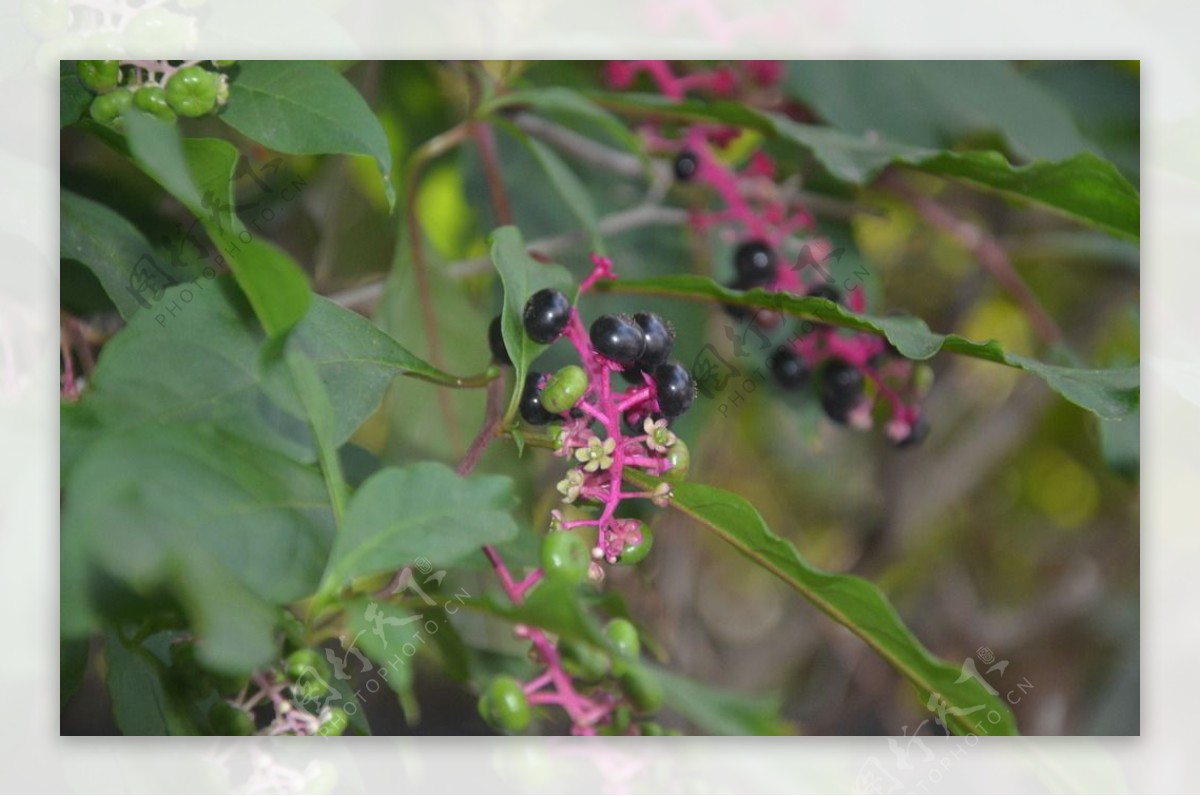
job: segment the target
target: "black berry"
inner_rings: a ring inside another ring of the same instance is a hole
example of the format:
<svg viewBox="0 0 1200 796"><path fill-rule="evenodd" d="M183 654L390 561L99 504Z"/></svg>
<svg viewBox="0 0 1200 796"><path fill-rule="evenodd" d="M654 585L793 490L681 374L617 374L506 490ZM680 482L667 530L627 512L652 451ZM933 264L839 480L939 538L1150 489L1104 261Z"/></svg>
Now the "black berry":
<svg viewBox="0 0 1200 796"><path fill-rule="evenodd" d="M835 359L828 362L821 373L820 396L822 407L828 417L838 423L846 423L849 413L862 401L863 391L863 376L859 370L845 361Z"/></svg>
<svg viewBox="0 0 1200 796"><path fill-rule="evenodd" d="M538 426L545 425L556 417L544 408L541 401L541 391L538 383L545 374L538 372L530 372L526 378L519 404L519 410L522 417L527 423Z"/></svg>
<svg viewBox="0 0 1200 796"><path fill-rule="evenodd" d="M824 298L833 303L838 304L845 305L843 293L834 285L830 283L824 283L814 287L808 291L807 295L810 297Z"/></svg>
<svg viewBox="0 0 1200 796"><path fill-rule="evenodd" d="M564 294L557 290L546 288L535 292L526 303L523 314L523 322L526 333L534 341L541 344L549 344L561 335L569 320L571 309L570 303Z"/></svg>
<svg viewBox="0 0 1200 796"><path fill-rule="evenodd" d="M925 440L929 433L930 427L924 417L920 417L913 423L908 435L902 439L894 442L895 447L899 449L907 449L918 446Z"/></svg>
<svg viewBox="0 0 1200 796"><path fill-rule="evenodd" d="M742 243L735 252L734 263L737 276L736 282L743 289L762 286L773 282L776 277L776 258L773 250L764 241L755 240Z"/></svg>
<svg viewBox="0 0 1200 796"><path fill-rule="evenodd" d="M488 341L493 361L502 365L512 365L511 359L506 349L502 334L501 323L501 316L497 315L492 321L489 326L488 333Z"/></svg>
<svg viewBox="0 0 1200 796"><path fill-rule="evenodd" d="M683 150L678 156L674 163L674 172L677 179L685 182L693 178L699 167L699 161L695 154L689 150Z"/></svg>
<svg viewBox="0 0 1200 796"><path fill-rule="evenodd" d="M677 362L670 362L657 366L652 373L656 385L658 405L667 418L674 418L686 412L693 402L696 391L696 385L690 372Z"/></svg>
<svg viewBox="0 0 1200 796"><path fill-rule="evenodd" d="M789 347L779 347L771 358L769 364L775 380L782 388L790 390L797 390L801 388L807 383L810 373L808 366L802 357L793 349Z"/></svg>
<svg viewBox="0 0 1200 796"><path fill-rule="evenodd" d="M612 361L625 366L634 365L645 351L645 337L641 328L629 317L622 315L604 315L597 319L590 328L590 341L597 352Z"/></svg>
<svg viewBox="0 0 1200 796"><path fill-rule="evenodd" d="M634 315L634 321L642 331L645 343L644 350L637 363L641 368L648 369L664 363L669 359L674 343L674 333L672 329L658 314L642 312Z"/></svg>

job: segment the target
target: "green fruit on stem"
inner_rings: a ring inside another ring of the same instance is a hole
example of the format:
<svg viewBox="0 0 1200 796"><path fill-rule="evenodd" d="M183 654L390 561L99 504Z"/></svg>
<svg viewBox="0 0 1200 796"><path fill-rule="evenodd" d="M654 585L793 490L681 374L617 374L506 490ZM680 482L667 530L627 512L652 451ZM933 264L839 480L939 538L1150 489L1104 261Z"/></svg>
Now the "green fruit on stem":
<svg viewBox="0 0 1200 796"><path fill-rule="evenodd" d="M340 736L345 732L349 725L349 719L345 711L341 708L335 706L330 709L329 715L322 723L317 734L325 736Z"/></svg>
<svg viewBox="0 0 1200 796"><path fill-rule="evenodd" d="M543 540L540 552L540 560L547 577L573 583L582 583L587 577L591 562L587 544L578 536L572 533L560 531L547 533Z"/></svg>
<svg viewBox="0 0 1200 796"><path fill-rule="evenodd" d="M640 653L640 643L638 633L633 624L625 619L618 618L610 621L604 629L604 635L609 642L614 654L624 661L631 661L636 660Z"/></svg>
<svg viewBox="0 0 1200 796"><path fill-rule="evenodd" d="M630 703L638 713L650 713L659 709L663 705L664 695L662 685L650 671L640 666L630 666L620 676L621 687Z"/></svg>
<svg viewBox="0 0 1200 796"><path fill-rule="evenodd" d="M653 532L649 526L639 522L641 539L636 544L626 543L617 561L618 564L627 565L633 565L639 563L649 554L654 542Z"/></svg>
<svg viewBox="0 0 1200 796"><path fill-rule="evenodd" d="M123 116L133 104L133 96L131 92L121 89L97 96L90 105L90 113L93 119L103 125L119 130L123 129Z"/></svg>
<svg viewBox="0 0 1200 796"><path fill-rule="evenodd" d="M169 104L165 90L158 86L152 86L146 85L137 90L134 96L134 103L137 108L165 121L171 121L176 118L176 114Z"/></svg>
<svg viewBox="0 0 1200 796"><path fill-rule="evenodd" d="M541 396L542 406L548 411L555 414L561 414L569 410L576 405L587 389L589 384L587 375L581 367L574 365L570 365L561 369L552 376L544 387Z"/></svg>
<svg viewBox="0 0 1200 796"><path fill-rule="evenodd" d="M236 707L223 700L215 702L209 713L209 719L214 735L237 736L244 736L253 735L255 731L255 725L253 719L246 711Z"/></svg>
<svg viewBox="0 0 1200 796"><path fill-rule="evenodd" d="M86 87L98 93L106 93L116 88L120 81L120 66L117 60L80 60L77 65L77 73L80 80Z"/></svg>
<svg viewBox="0 0 1200 796"><path fill-rule="evenodd" d="M329 665L323 654L317 650L311 649L299 649L287 657L285 664L285 669L288 676L294 683L308 680L320 682L328 680L331 674Z"/></svg>
<svg viewBox="0 0 1200 796"><path fill-rule="evenodd" d="M585 681L595 681L605 676L608 672L610 663L607 656L592 645L567 639L561 639L558 645L558 649L563 667L569 673Z"/></svg>
<svg viewBox="0 0 1200 796"><path fill-rule="evenodd" d="M188 117L200 117L212 112L217 104L220 78L198 66L191 66L179 70L167 80L166 93L169 104L178 114Z"/></svg>
<svg viewBox="0 0 1200 796"><path fill-rule="evenodd" d="M685 442L677 437L675 441L668 450L667 457L671 467L662 474L662 478L671 482L680 482L685 481L690 467L690 452Z"/></svg>
<svg viewBox="0 0 1200 796"><path fill-rule="evenodd" d="M498 729L507 732L520 732L528 726L532 717L531 709L528 700L520 683L510 676L498 676L492 680L479 701L479 710L484 719Z"/></svg>

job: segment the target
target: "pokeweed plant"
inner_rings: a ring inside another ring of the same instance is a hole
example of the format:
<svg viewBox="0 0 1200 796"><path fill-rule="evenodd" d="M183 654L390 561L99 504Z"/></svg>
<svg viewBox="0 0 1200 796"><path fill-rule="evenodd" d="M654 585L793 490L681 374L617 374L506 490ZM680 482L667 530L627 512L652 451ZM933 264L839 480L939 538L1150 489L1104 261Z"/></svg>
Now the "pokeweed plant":
<svg viewBox="0 0 1200 796"><path fill-rule="evenodd" d="M478 713L500 732L563 728L574 734L662 735L661 706L711 732L786 732L776 701L738 697L672 675L606 578L610 567L637 567L654 545L654 507L695 520L865 642L910 683L922 705L953 733L1015 733L1015 719L992 688L928 652L873 583L815 568L741 496L690 481L691 453L680 421L713 376L695 356L703 341L678 339L674 320L655 311L593 313L587 304L619 293L708 302L755 335L792 332L769 346L768 366L783 393L811 391L830 420L864 430L878 424L898 447L918 445L930 430L921 402L932 373L923 361L943 351L1027 371L1075 404L1106 419L1120 419L1138 406L1137 369L1102 370L1008 354L995 342L934 333L917 317L867 314L869 287L836 273L834 240L821 234L823 198L799 187L806 162L848 190L871 183L907 192L900 168L960 180L1127 238L1137 238L1137 194L1112 166L1091 153L1017 166L996 152L923 149L813 123L810 110L785 89L782 63L675 64L659 61L613 62L590 71L590 87L540 86L514 65L445 64L436 68L468 99L465 117L426 132L396 174L404 188L394 276L381 300L410 308L419 331L401 341L350 308L379 295L378 285L319 296L304 268L242 217L259 204L278 212L288 190L273 182L283 165L312 171L312 156L345 154L374 159L384 181L364 185L391 208L394 142L359 92L331 66L314 62L79 61L63 63L63 133L100 143L173 200L167 219L133 221L119 198L63 186L61 258L84 266L105 294L99 310L80 311L64 285L62 384L62 688L64 701L79 687L96 637L117 724L126 734L367 734L366 699L386 685L412 722L419 719L416 660L432 660L478 695ZM435 298L445 274L429 262L421 203L437 159L468 144L478 155L499 227L489 230L487 266L503 289L502 312L467 347L493 363L463 376L445 370L437 332L455 311ZM573 158L649 184L660 201L673 191L687 207L631 206L617 226L681 217L698 240L714 236L731 247L728 284L688 272L637 278L606 252L612 230L569 161ZM362 457L358 440L389 389L401 396L422 381L437 386L434 415L452 416L451 391L485 391L487 407L474 441L455 450L455 468L414 446L395 458ZM499 130L524 147L589 241L582 279L552 260L556 243L527 242L507 194L524 175L507 173L495 147ZM519 505L516 473L475 473L486 452L508 442L526 465L543 449L559 460L543 494L558 503L549 513ZM534 366L569 350L574 361L543 371Z"/></svg>

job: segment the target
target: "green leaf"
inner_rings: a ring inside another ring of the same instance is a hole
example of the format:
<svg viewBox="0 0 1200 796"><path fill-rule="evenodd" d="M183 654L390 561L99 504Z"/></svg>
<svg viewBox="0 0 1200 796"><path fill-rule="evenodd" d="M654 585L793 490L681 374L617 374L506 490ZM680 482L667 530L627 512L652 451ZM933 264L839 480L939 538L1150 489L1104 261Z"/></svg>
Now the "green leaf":
<svg viewBox="0 0 1200 796"><path fill-rule="evenodd" d="M189 618L197 636L200 658L216 670L243 673L266 662L274 653L274 612L268 603L285 604L311 593L325 564L333 533L329 506L319 474L281 456L210 427L175 425L124 430L94 442L70 471L65 488L64 534L83 544L89 561L145 598L169 591Z"/></svg>
<svg viewBox="0 0 1200 796"><path fill-rule="evenodd" d="M289 154L306 155L334 153L369 156L375 159L382 176L389 205L394 206L395 192L390 176L392 168L391 155L383 127L363 98L349 82L328 64L317 61L241 61L239 73L231 82L229 100L219 117L241 133L273 150Z"/></svg>
<svg viewBox="0 0 1200 796"><path fill-rule="evenodd" d="M378 668L387 671L373 673L375 679L385 680L388 686L403 699L410 699L412 691L412 648L425 643L421 638L423 616L393 604L361 597L344 604L348 637ZM406 655L405 644L412 644Z"/></svg>
<svg viewBox="0 0 1200 796"><path fill-rule="evenodd" d="M585 608L579 588L573 584L550 579L543 579L527 593L522 603L513 605L504 594L490 593L481 601L467 601L469 606L514 623L520 623L546 630L557 635L607 648L608 644L595 621Z"/></svg>
<svg viewBox="0 0 1200 796"><path fill-rule="evenodd" d="M671 506L705 525L747 558L782 580L825 614L865 641L916 688L924 704L937 694L947 706L944 717L950 729L960 733L1017 734L1014 720L1004 701L991 693L975 678L962 679L960 668L933 657L904 625L899 615L876 586L862 578L819 571L806 562L792 544L774 534L751 504L733 493L699 484L681 483L672 485ZM640 472L626 471L630 480L642 487L653 488L659 480ZM995 723L986 717L994 714L1001 716Z"/></svg>
<svg viewBox="0 0 1200 796"><path fill-rule="evenodd" d="M77 61L60 61L59 87L60 115L60 129L76 122L87 112L91 103L95 96L79 79L77 73Z"/></svg>
<svg viewBox="0 0 1200 796"><path fill-rule="evenodd" d="M334 409L316 366L310 357L293 347L285 353L285 358L297 394L308 418L311 431L316 444L321 471L326 483L337 527L341 526L347 500L347 490L339 456L336 435Z"/></svg>
<svg viewBox="0 0 1200 796"><path fill-rule="evenodd" d="M965 137L999 132L1013 152L1024 158L1063 159L1091 149L1066 107L1043 88L1006 61L966 61L806 60L789 62L785 87L829 124L855 136L872 132L898 142L930 148L948 148Z"/></svg>
<svg viewBox="0 0 1200 796"><path fill-rule="evenodd" d="M640 139L622 121L579 92L560 86L550 86L519 90L499 95L480 109L480 115L490 116L503 109L529 107L543 114L566 117L579 122L590 123L603 130L623 148L631 152L640 153L642 149Z"/></svg>
<svg viewBox="0 0 1200 796"><path fill-rule="evenodd" d="M421 557L437 565L453 564L484 545L503 542L516 535L516 525L509 512L516 502L510 478L497 476L460 476L442 463L426 462L406 467L382 469L364 483L351 501L322 580L321 591L326 597L353 579L370 574L397 570Z"/></svg>
<svg viewBox="0 0 1200 796"><path fill-rule="evenodd" d="M601 255L607 254L599 232L597 213L590 192L570 167L547 145L529 136L513 125L507 125L505 129L527 148L544 171L549 181L580 225L588 232L592 250Z"/></svg>
<svg viewBox="0 0 1200 796"><path fill-rule="evenodd" d="M783 735L790 734L786 725L778 716L783 701L777 696L745 696L720 690L674 674L660 667L651 667L663 686L666 704L681 715L711 734L728 736L769 735Z"/></svg>
<svg viewBox="0 0 1200 796"><path fill-rule="evenodd" d="M1100 420L1099 425L1102 454L1107 465L1119 474L1132 479L1137 479L1140 474L1140 409L1123 418L1115 420Z"/></svg>
<svg viewBox="0 0 1200 796"><path fill-rule="evenodd" d="M189 717L186 706L168 692L164 680L164 667L151 652L139 646L128 646L114 631L106 635L105 656L108 670L106 684L112 699L114 716L123 735L132 736L195 735L201 734Z"/></svg>
<svg viewBox="0 0 1200 796"><path fill-rule="evenodd" d="M291 257L268 242L256 238L236 219L233 177L240 154L232 144L218 139L191 139L181 142L175 125L140 112L130 112L126 119L129 148L135 162L200 220L209 236L218 247L264 327L272 337L285 335L307 313L312 297L306 277Z"/></svg>
<svg viewBox="0 0 1200 796"><path fill-rule="evenodd" d="M528 255L521 233L516 227L507 226L496 229L491 236L491 258L502 280L505 295L501 322L504 341L515 371L514 391L505 416L506 424L515 417L529 364L548 347L532 341L524 332L523 319L524 306L531 295L542 288L558 289L573 299L575 286L568 271L559 265L539 263Z"/></svg>
<svg viewBox="0 0 1200 796"><path fill-rule="evenodd" d="M923 320L910 316L874 316L858 314L824 299L756 289L743 292L729 290L709 278L695 275L676 275L644 279L625 279L598 283L597 289L628 293L658 295L691 300L708 300L737 305L772 309L792 316L885 336L906 357L917 360L927 359L942 350L1024 370L1040 377L1053 389L1068 400L1104 418L1119 418L1137 408L1140 400L1139 367L1103 370L1068 367L1046 364L1030 358L1005 352L996 341L976 342L955 334L944 335L931 331Z"/></svg>
<svg viewBox="0 0 1200 796"><path fill-rule="evenodd" d="M78 260L94 273L124 319L129 320L140 308L151 305L154 292L152 288L144 289L140 274L150 281L150 285L160 285L194 279L196 275L183 272L168 263L158 260L150 243L130 222L106 206L64 190L60 194L60 258Z"/></svg>
<svg viewBox="0 0 1200 796"><path fill-rule="evenodd" d="M193 421L209 421L256 443L308 462L316 459L316 448L303 406L287 373L260 368L260 352L267 338L239 297L230 295L232 284L224 277L168 290L152 310L137 313L126 329L105 345L88 391L72 411L76 415L69 440L75 450L86 445L86 438L105 428L116 430ZM318 296L311 310L288 339L288 347L309 355L337 411L333 419L332 445L340 447L379 404L385 389L398 373L448 385L465 386L468 382L441 371L420 360L363 317Z"/></svg>
<svg viewBox="0 0 1200 796"><path fill-rule="evenodd" d="M674 102L655 96L621 94L596 96L602 104L627 112L666 116L692 121L711 121L749 128L792 143L809 152L836 179L858 185L868 184L889 165L904 165L936 175L958 179L1018 199L1030 201L1068 217L1135 241L1140 231L1140 200L1137 192L1112 164L1086 151L1061 161L1036 160L1023 166L1014 166L999 152L983 151L965 152L943 151L898 143L872 133L856 135L830 127L801 124L784 117L757 111L736 103L687 101Z"/></svg>

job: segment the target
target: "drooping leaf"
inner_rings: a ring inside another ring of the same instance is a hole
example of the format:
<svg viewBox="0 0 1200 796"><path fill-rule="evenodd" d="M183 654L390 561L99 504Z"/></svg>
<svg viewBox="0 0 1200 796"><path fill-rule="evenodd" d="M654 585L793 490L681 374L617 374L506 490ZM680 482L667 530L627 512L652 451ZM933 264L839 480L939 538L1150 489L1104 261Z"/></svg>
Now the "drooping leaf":
<svg viewBox="0 0 1200 796"><path fill-rule="evenodd" d="M354 578L386 571L394 571L423 557L436 565L453 564L484 545L503 542L516 535L516 525L509 512L515 504L511 479L498 476L460 476L441 463L426 462L410 466L381 470L366 481L352 499L322 580L321 593L329 595Z"/></svg>
<svg viewBox="0 0 1200 796"><path fill-rule="evenodd" d="M169 289L151 311L142 311L103 349L88 392L72 411L80 417L69 440L77 449L95 431L196 421L213 422L245 438L298 459L313 461L317 450L301 403L287 373L262 369L259 357L266 338L246 307L231 292L228 278L200 279L192 286ZM377 406L394 375L403 374L457 387L466 383L421 361L364 318L320 297L289 339L287 345L310 356L336 409L332 444L340 447Z"/></svg>
<svg viewBox="0 0 1200 796"><path fill-rule="evenodd" d="M115 719L122 733L127 736L196 735L200 732L188 714L187 707L168 691L164 681L164 667L151 652L139 646L127 646L116 632L106 634L105 655L108 669L106 685L112 699Z"/></svg>
<svg viewBox="0 0 1200 796"><path fill-rule="evenodd" d="M402 700L410 700L412 692L412 659L418 644L424 645L427 641L421 639L423 619L421 615L387 602L363 598L353 600L344 605L347 624L346 635L375 665L374 678L385 682Z"/></svg>
<svg viewBox="0 0 1200 796"><path fill-rule="evenodd" d="M804 101L824 121L850 134L861 135L872 131L898 142L934 149L949 148L964 137L997 132L1014 152L1024 158L1064 159L1091 149L1065 105L1008 61L976 61L800 60L787 63L786 92Z"/></svg>
<svg viewBox="0 0 1200 796"><path fill-rule="evenodd" d="M807 563L792 544L774 534L751 504L733 493L704 485L681 483L672 485L671 506L708 527L744 556L785 582L817 608L867 643L915 687L922 701L933 710L943 708L947 726L958 733L1016 734L1016 725L1008 706L973 677L964 677L960 667L935 658L905 626L899 615L875 585L859 577L823 572ZM629 479L640 486L652 488L658 480L638 471L626 470ZM988 717L999 714L997 722Z"/></svg>
<svg viewBox="0 0 1200 796"><path fill-rule="evenodd" d="M633 152L641 152L640 140L622 121L579 92L571 89L559 86L546 86L518 90L499 95L479 112L487 116L503 109L529 107L543 114L591 124L602 130L624 149Z"/></svg>
<svg viewBox="0 0 1200 796"><path fill-rule="evenodd" d="M315 363L308 355L296 348L292 348L283 355L297 396L304 409L317 450L320 468L326 484L336 523L339 527L343 519L347 498L347 489L338 452L335 411L326 388Z"/></svg>
<svg viewBox="0 0 1200 796"><path fill-rule="evenodd" d="M103 437L91 445L70 472L65 488L64 533L82 544L88 560L140 596L170 593L191 621L201 659L219 671L244 672L262 664L272 656L275 615L269 603L284 604L312 593L331 546L333 527L327 498L318 473L274 453L209 427L176 425L131 429Z"/></svg>
<svg viewBox="0 0 1200 796"><path fill-rule="evenodd" d="M319 61L268 61L250 60L241 62L239 72L231 83L229 100L219 117L241 133L278 152L301 155L333 153L370 156L375 159L383 179L389 206L395 204L395 191L391 181L391 154L383 127L363 98L347 80L329 65Z"/></svg>
<svg viewBox="0 0 1200 796"><path fill-rule="evenodd" d="M504 285L504 301L501 324L506 349L512 361L515 374L513 394L506 413L506 420L511 420L515 415L526 375L530 364L547 347L533 341L525 333L523 323L524 306L532 294L543 288L557 289L567 295L569 299L574 300L574 284L568 271L559 265L539 263L527 254L525 243L518 228L509 226L496 229L491 235L491 257Z"/></svg>
<svg viewBox="0 0 1200 796"><path fill-rule="evenodd" d="M1104 418L1119 418L1138 407L1140 399L1140 377L1138 367L1104 370L1057 366L1003 351L996 341L976 342L955 334L944 335L931 331L923 320L910 316L873 316L858 314L825 299L757 289L742 292L729 290L706 277L695 275L676 275L644 279L625 279L597 284L598 289L666 296L692 300L709 300L744 306L768 308L797 317L885 336L905 357L918 360L927 359L942 350L1024 370L1040 377L1054 390L1070 401Z"/></svg>
<svg viewBox="0 0 1200 796"><path fill-rule="evenodd" d="M126 121L129 149L135 162L164 188L184 204L200 222L232 271L264 327L272 337L285 335L307 313L312 297L306 277L290 256L271 244L252 235L236 217L233 179L240 153L231 143L216 139L192 139L182 142L174 125L140 112L129 112Z"/></svg>
<svg viewBox="0 0 1200 796"><path fill-rule="evenodd" d="M790 735L785 724L778 716L783 701L777 696L746 696L725 691L676 675L661 667L654 667L654 675L663 685L666 705L711 734L733 736Z"/></svg>
<svg viewBox="0 0 1200 796"><path fill-rule="evenodd" d="M1104 229L1112 234L1136 240L1140 229L1140 201L1137 193L1112 164L1087 151L1062 160L1036 160L1021 166L1012 165L1000 152L939 150L899 143L875 134L853 134L830 127L802 124L774 114L759 112L738 103L689 101L673 102L660 97L634 94L607 94L594 96L602 105L631 113L668 116L691 121L712 121L753 129L794 144L809 152L835 179L858 185L868 184L885 168L894 164L960 180L1018 199L1029 201L1079 221Z"/></svg>

